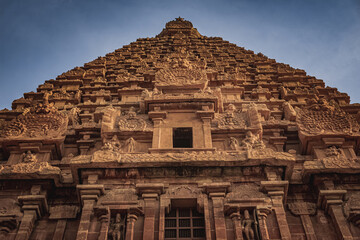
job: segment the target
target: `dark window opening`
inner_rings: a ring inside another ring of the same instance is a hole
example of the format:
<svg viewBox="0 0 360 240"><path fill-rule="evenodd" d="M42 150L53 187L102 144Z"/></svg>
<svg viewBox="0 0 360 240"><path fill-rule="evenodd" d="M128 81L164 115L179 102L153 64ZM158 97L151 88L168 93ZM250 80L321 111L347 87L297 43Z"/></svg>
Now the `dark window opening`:
<svg viewBox="0 0 360 240"><path fill-rule="evenodd" d="M165 239L205 239L205 226L204 215L198 212L193 208L175 208L177 209L172 209L169 213L165 215Z"/></svg>
<svg viewBox="0 0 360 240"><path fill-rule="evenodd" d="M173 148L192 148L193 146L193 139L192 128L173 128Z"/></svg>

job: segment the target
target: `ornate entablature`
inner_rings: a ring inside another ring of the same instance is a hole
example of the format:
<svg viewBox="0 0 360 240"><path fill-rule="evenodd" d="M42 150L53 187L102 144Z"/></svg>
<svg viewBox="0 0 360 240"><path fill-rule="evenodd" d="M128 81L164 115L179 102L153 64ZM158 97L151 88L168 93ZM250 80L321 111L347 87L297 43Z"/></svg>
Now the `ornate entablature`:
<svg viewBox="0 0 360 240"><path fill-rule="evenodd" d="M360 234L360 208L358 203L360 194L360 161L358 156L360 149L360 104L349 104L349 97L335 88L326 87L323 81L307 75L304 70L294 68L230 43L218 37L201 36L190 22L179 17L169 23L157 37L142 38L93 61L64 73L40 85L36 92L29 92L12 104L12 110L0 110L0 238L17 239L151 239L242 239L246 240L275 239L356 239Z"/></svg>

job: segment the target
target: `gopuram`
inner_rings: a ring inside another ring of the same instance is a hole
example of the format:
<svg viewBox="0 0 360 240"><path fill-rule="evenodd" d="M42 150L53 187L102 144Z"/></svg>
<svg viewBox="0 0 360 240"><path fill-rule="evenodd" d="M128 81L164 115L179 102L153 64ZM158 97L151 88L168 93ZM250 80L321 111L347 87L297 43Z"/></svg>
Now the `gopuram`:
<svg viewBox="0 0 360 240"><path fill-rule="evenodd" d="M179 17L168 23L157 37L140 39L115 51L51 79L12 103L12 110L0 110L0 239L13 240L74 240L139 240L193 239L222 240L318 239L335 240L360 240L360 104L350 104L349 96L331 87L326 87L322 80L309 76L305 72L225 41L219 37L202 36L191 23Z"/></svg>

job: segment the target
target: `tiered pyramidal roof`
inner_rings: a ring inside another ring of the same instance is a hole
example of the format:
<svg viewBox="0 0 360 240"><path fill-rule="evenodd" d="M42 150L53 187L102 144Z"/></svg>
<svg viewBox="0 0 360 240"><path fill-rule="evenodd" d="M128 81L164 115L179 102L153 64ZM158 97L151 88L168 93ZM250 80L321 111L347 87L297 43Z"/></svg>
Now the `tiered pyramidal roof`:
<svg viewBox="0 0 360 240"><path fill-rule="evenodd" d="M359 196L360 168L359 150L360 146L360 104L350 104L349 96L325 85L323 81L307 75L305 71L294 68L225 41L221 38L202 36L189 21L179 18L166 24L165 30L155 37L140 39L113 52L60 75L54 80L48 80L34 92L25 93L23 98L13 101L12 110L0 110L0 206L4 205L2 219L4 234L9 233L9 239L41 239L47 237L72 239L114 239L124 235L128 239L171 239L194 236L198 239L227 239L235 238L255 239L352 239L351 235L359 237L359 230L349 226L344 217L353 225L360 226ZM185 206L188 210L189 229L172 223L187 219L179 214ZM190 224L190 219L200 220L200 225ZM76 214L82 209L81 217Z"/></svg>
<svg viewBox="0 0 360 240"><path fill-rule="evenodd" d="M282 99L298 105L306 104L306 99L321 99L332 100L341 105L349 104L349 98L347 94L338 92L336 88L325 87L323 81L307 75L304 70L295 69L286 64L278 63L260 53L256 54L252 51L237 46L219 37L209 37L203 36L193 27L192 23L179 17L175 20L167 23L165 28L158 36L151 38L142 38L113 52L88 63L81 67L77 67L60 75L54 80L49 80L39 87L36 93L26 93L23 98L14 101L12 106L16 111L30 106L35 101L41 101L49 90L53 92L49 99L54 99L55 102L61 99L65 100L65 104L78 104L89 99L92 91L102 89L110 92L105 98L114 101L120 100L117 90L127 88L137 89L141 88L150 90L158 86L174 85L179 86L198 81L202 78L209 80L206 85L211 88L222 87L242 87L238 90L243 92L241 99L246 101L254 99L259 95L265 95L267 100L277 100ZM188 79L174 77L166 74L166 70L162 70L169 62L172 67L178 66L182 69L195 68L187 73L195 76ZM75 90L82 90L77 94ZM203 70L198 72L196 68Z"/></svg>

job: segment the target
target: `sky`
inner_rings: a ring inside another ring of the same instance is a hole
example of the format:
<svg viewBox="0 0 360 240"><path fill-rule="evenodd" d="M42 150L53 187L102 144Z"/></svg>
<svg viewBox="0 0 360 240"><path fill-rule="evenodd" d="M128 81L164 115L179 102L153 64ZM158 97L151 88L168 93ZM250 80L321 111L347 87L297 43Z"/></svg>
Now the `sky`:
<svg viewBox="0 0 360 240"><path fill-rule="evenodd" d="M293 67L303 69L310 75L324 80L327 86L335 87L350 95L352 104L360 102L360 42L360 0L225 0L219 1L209 0L205 1L201 0L126 0L0 0L0 109L11 108L12 101L22 97L24 92L36 91L37 86L49 79L53 79L60 74L122 47L139 38L156 36L164 28L166 23L180 16L192 22L202 35L220 37L232 43L263 54L280 62L288 64Z"/></svg>

